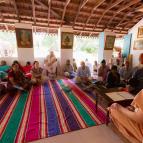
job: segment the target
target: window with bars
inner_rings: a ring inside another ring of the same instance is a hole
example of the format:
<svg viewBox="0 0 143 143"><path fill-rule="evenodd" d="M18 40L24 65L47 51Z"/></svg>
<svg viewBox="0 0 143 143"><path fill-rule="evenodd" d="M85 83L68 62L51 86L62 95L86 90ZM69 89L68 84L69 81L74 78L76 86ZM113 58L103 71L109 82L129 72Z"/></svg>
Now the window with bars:
<svg viewBox="0 0 143 143"><path fill-rule="evenodd" d="M96 60L98 59L98 54L99 42L99 38L97 37L88 37L74 36L73 54L73 56L76 60L79 65L80 61L83 61L88 60L88 62L92 63Z"/></svg>
<svg viewBox="0 0 143 143"><path fill-rule="evenodd" d="M16 37L15 32L7 31L0 31L0 57L16 57L18 56L17 52L17 48Z"/></svg>
<svg viewBox="0 0 143 143"><path fill-rule="evenodd" d="M60 49L58 45L58 35L56 34L40 33L36 32L38 33L33 33L33 37L34 49L34 57L46 57L49 53L49 51L54 51L54 52L57 58L58 56L59 58L60 53Z"/></svg>

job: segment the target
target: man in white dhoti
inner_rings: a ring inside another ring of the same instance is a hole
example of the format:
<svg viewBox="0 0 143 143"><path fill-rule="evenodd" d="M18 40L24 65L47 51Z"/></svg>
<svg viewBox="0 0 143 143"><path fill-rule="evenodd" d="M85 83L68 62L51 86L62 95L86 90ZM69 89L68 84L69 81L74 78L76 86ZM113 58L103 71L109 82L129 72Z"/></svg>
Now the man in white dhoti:
<svg viewBox="0 0 143 143"><path fill-rule="evenodd" d="M45 63L46 75L50 78L54 78L56 74L57 62L57 60L55 56L53 51L50 52L50 53L46 58L44 62Z"/></svg>

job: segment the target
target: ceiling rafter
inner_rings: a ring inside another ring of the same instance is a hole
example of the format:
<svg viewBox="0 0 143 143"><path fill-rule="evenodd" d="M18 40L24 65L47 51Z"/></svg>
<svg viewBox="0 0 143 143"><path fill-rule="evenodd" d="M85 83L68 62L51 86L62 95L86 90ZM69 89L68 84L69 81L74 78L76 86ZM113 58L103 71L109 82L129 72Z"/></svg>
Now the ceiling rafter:
<svg viewBox="0 0 143 143"><path fill-rule="evenodd" d="M13 4L15 11L16 12L18 21L20 22L20 18L18 10L17 5L15 0L11 1L13 2Z"/></svg>
<svg viewBox="0 0 143 143"><path fill-rule="evenodd" d="M136 24L138 20L139 19L133 18L132 21L132 23ZM129 24L132 24L130 23L126 23L128 24L124 24L126 25L122 27L120 31L125 29ZM141 16L140 19L142 18ZM136 20L137 20L137 21L136 22ZM112 30L113 32L113 29Z"/></svg>
<svg viewBox="0 0 143 143"><path fill-rule="evenodd" d="M39 0L35 0L36 3L47 9L48 9L48 6L43 3ZM52 9L51 8L51 13L59 19L62 17L56 12Z"/></svg>
<svg viewBox="0 0 143 143"><path fill-rule="evenodd" d="M75 18L73 24L73 28L75 24L81 10L88 1L89 0L83 0L83 2L81 2L79 6L78 11Z"/></svg>
<svg viewBox="0 0 143 143"><path fill-rule="evenodd" d="M127 15L124 15L124 16L119 23L115 26L112 28L116 28L118 26L127 18L128 14L131 14L135 12L136 6L135 4L133 8L132 7L133 11L129 11L125 14Z"/></svg>
<svg viewBox="0 0 143 143"><path fill-rule="evenodd" d="M48 28L49 26L50 21L50 17L51 5L51 1L53 0L48 0L48 7L49 5L48 12Z"/></svg>
<svg viewBox="0 0 143 143"><path fill-rule="evenodd" d="M107 27L113 20L116 16L117 15L116 10L114 14L107 23L105 27L106 29ZM124 1L122 5L123 6L124 6L126 1Z"/></svg>
<svg viewBox="0 0 143 143"><path fill-rule="evenodd" d="M90 32L92 36L93 35L100 33L98 32L104 31L104 29L108 30L112 30L116 33L127 33L129 29L135 25L142 17L142 11L141 13L142 4L141 0L124 0L120 3L118 5L119 0L63 0L52 0L52 2L49 0L29 0L31 1L23 0L8 0L9 2L4 3L0 3L0 22L5 23L13 23L18 22L18 13L20 18L21 22L36 25L42 27L46 27L46 32L51 32L51 28L57 29L61 26L63 25L68 26L73 23L73 29L77 29L76 30L78 34L82 33L82 35L89 35ZM99 6L98 7L94 10L94 6ZM99 21L99 25L96 25L98 21ZM101 2L103 2L99 5L100 6L97 5ZM118 4L116 6L112 4L116 4ZM1 27L5 29L7 28L3 27ZM15 5L14 7L14 3L15 1ZM18 10L15 9L18 8ZM50 5L51 2L51 7Z"/></svg>
<svg viewBox="0 0 143 143"><path fill-rule="evenodd" d="M0 10L0 18L4 23L4 17L2 12Z"/></svg>
<svg viewBox="0 0 143 143"><path fill-rule="evenodd" d="M138 21L142 18L142 14L140 15L139 15L133 18L132 21L133 23L137 23L137 21ZM126 25L121 28L121 30L123 30L131 23L127 23ZM116 28L116 27L115 26L115 28Z"/></svg>
<svg viewBox="0 0 143 143"><path fill-rule="evenodd" d="M94 7L91 12L90 15L86 21L84 26L83 29L84 29L87 23L88 23L92 16L94 12L105 0L100 0L102 1L98 1L98 2Z"/></svg>
<svg viewBox="0 0 143 143"><path fill-rule="evenodd" d="M139 0L131 0L128 4L123 7L122 7L115 13L119 13L124 10L137 3L141 1Z"/></svg>
<svg viewBox="0 0 143 143"><path fill-rule="evenodd" d="M65 16L65 15L67 7L71 0L66 0L66 1L63 12L61 22L61 27Z"/></svg>
<svg viewBox="0 0 143 143"><path fill-rule="evenodd" d="M35 4L34 0L31 0L32 4L32 10L33 16L34 24L36 24L36 20L35 11Z"/></svg>
<svg viewBox="0 0 143 143"><path fill-rule="evenodd" d="M99 20L97 22L95 26L95 28L97 24L98 25L101 21L105 14L111 9L122 2L124 0L119 0L115 2L108 6L104 12L103 13Z"/></svg>
<svg viewBox="0 0 143 143"><path fill-rule="evenodd" d="M119 9L118 9L116 13L120 13L122 11L126 9L134 4L138 3L140 0L133 0L129 2L126 6L122 7ZM94 27L93 30L94 32L94 30L99 23L100 20L101 22L101 17ZM112 28L112 30L113 30L113 29Z"/></svg>

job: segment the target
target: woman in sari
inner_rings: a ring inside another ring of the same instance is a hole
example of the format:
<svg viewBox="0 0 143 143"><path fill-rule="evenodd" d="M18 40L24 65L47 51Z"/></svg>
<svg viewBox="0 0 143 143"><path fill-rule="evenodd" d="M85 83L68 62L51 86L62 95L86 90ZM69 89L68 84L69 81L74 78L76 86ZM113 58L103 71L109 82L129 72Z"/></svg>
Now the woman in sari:
<svg viewBox="0 0 143 143"><path fill-rule="evenodd" d="M120 105L116 103L112 104L109 108L110 116L114 124L123 135L132 143L141 143L143 140L143 88L135 97L131 105L127 108L125 108Z"/></svg>
<svg viewBox="0 0 143 143"><path fill-rule="evenodd" d="M14 88L22 90L29 90L31 86L31 85L30 81L26 78L24 74L21 70L19 66L19 64L15 63L13 63L11 68L8 74L8 85L9 89L13 89Z"/></svg>
<svg viewBox="0 0 143 143"><path fill-rule="evenodd" d="M57 64L57 60L55 56L53 51L52 50L45 60L45 64L46 74L49 78L53 78L55 76L56 72Z"/></svg>
<svg viewBox="0 0 143 143"><path fill-rule="evenodd" d="M39 62L38 61L34 61L33 66L31 70L32 77L31 80L34 85L38 85L42 83L43 81L43 76L42 75L43 69L39 66Z"/></svg>

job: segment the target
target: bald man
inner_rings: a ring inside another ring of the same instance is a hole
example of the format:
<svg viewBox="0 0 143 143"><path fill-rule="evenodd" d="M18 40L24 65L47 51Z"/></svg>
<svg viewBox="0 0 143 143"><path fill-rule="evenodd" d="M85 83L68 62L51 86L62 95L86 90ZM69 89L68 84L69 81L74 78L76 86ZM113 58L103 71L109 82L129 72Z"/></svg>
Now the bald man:
<svg viewBox="0 0 143 143"><path fill-rule="evenodd" d="M81 65L77 70L77 76L75 80L76 80L76 83L85 83L85 84L89 82L90 80L91 82L91 74L88 66L86 66L84 61L82 61L80 65Z"/></svg>

